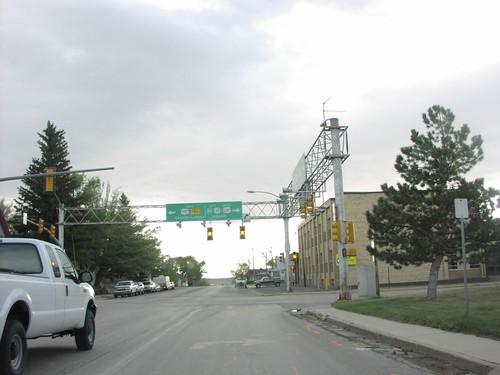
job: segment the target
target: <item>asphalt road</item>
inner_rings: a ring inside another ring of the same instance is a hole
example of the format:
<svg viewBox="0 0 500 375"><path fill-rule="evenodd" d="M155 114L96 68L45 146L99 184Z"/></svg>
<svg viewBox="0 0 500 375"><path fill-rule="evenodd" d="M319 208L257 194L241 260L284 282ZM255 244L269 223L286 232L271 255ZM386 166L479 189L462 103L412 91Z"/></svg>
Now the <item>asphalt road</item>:
<svg viewBox="0 0 500 375"><path fill-rule="evenodd" d="M241 375L288 374L385 374L400 375L441 373L426 369L417 362L408 360L393 348L385 348L364 342L335 327L325 327L323 323L301 317L299 308L327 306L337 298L335 294L323 293L319 294L301 293L274 295L271 290L259 291L254 288L243 289L227 287L183 288L142 296L113 299L100 297L98 303L96 343L92 351L77 352L73 338L42 338L28 342L28 361L26 375L90 374L109 375L147 374L151 375L236 374Z"/></svg>

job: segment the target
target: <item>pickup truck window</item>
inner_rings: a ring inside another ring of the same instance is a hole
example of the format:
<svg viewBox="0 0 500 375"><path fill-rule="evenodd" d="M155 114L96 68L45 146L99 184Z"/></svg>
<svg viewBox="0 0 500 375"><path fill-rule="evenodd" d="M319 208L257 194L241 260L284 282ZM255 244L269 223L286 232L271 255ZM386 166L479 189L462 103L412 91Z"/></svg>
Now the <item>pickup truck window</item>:
<svg viewBox="0 0 500 375"><path fill-rule="evenodd" d="M27 274L37 274L42 273L43 269L37 248L31 244L18 244L0 243L0 269L4 271Z"/></svg>
<svg viewBox="0 0 500 375"><path fill-rule="evenodd" d="M46 246L47 252L49 256L51 263L53 273L54 277L59 278L61 277L61 273L55 254L52 248L48 246Z"/></svg>
<svg viewBox="0 0 500 375"><path fill-rule="evenodd" d="M65 277L70 278L74 280L77 280L77 274L72 263L64 252L58 248L56 248L57 253L59 258L61 261L62 266L64 274Z"/></svg>

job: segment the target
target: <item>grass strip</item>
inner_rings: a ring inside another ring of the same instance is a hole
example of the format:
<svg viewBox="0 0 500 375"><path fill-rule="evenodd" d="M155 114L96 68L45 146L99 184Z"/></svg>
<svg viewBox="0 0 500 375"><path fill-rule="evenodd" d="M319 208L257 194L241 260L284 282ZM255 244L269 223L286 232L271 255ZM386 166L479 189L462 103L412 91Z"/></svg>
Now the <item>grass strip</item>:
<svg viewBox="0 0 500 375"><path fill-rule="evenodd" d="M465 306L465 292L463 288L438 290L438 297L434 300L428 300L425 295L414 295L383 297L371 299L361 299L346 301L342 300L332 303L333 308L405 323L427 326L447 331L476 335L500 340L500 286L481 286L468 287L469 303L469 317L466 319Z"/></svg>

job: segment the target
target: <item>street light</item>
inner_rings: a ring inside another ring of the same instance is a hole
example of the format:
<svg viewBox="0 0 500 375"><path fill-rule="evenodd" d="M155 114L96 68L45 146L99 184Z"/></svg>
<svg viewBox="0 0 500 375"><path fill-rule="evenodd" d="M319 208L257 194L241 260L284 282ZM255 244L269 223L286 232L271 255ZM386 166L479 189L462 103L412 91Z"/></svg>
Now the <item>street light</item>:
<svg viewBox="0 0 500 375"><path fill-rule="evenodd" d="M289 195L284 193L279 195L265 191L248 190L247 193L259 193L271 195L277 198L278 203L281 203L283 208L282 209L281 215L284 221L285 251L285 271L286 287L286 291L288 294L291 290L290 286L289 269L289 256L290 252L289 229L289 220L290 216L288 204L289 202Z"/></svg>

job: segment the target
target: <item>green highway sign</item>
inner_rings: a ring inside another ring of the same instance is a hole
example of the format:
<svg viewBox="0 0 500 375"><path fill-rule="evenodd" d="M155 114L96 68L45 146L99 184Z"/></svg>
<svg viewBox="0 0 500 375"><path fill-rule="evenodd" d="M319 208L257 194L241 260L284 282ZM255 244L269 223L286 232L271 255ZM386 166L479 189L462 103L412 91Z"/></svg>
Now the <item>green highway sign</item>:
<svg viewBox="0 0 500 375"><path fill-rule="evenodd" d="M236 201L234 202L222 202L200 203L191 203L169 204L165 204L166 210L167 222L198 221L242 220L242 201Z"/></svg>

